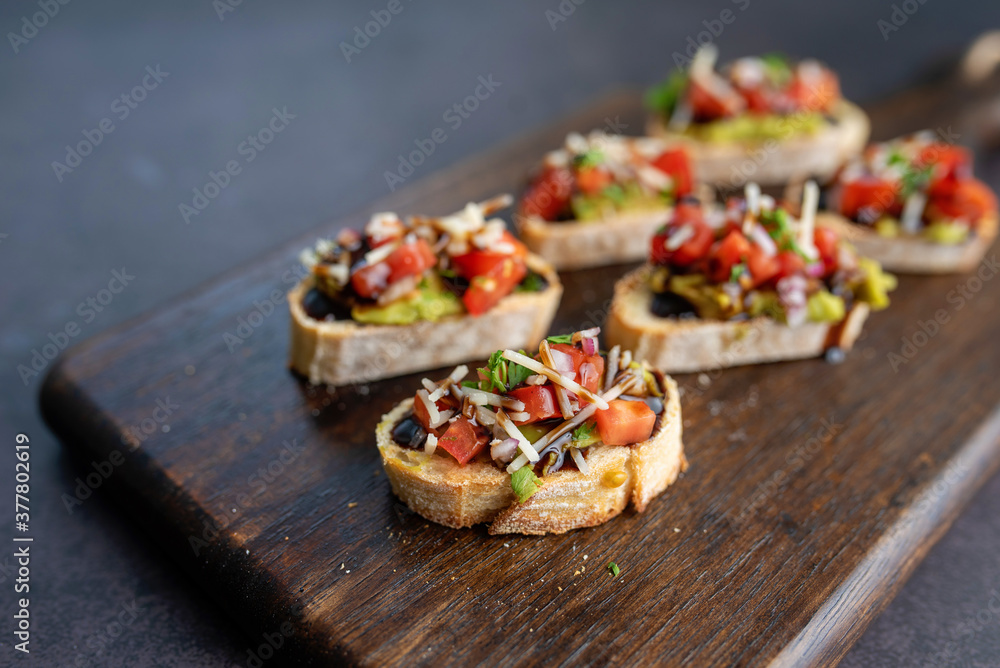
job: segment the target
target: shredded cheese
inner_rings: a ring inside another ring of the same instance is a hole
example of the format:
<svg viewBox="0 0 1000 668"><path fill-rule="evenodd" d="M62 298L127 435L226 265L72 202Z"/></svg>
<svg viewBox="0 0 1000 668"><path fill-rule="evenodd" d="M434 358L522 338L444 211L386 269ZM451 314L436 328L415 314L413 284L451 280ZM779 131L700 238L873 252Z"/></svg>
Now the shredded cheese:
<svg viewBox="0 0 1000 668"><path fill-rule="evenodd" d="M417 392L418 399L422 401L428 413L429 420L432 424L438 421L440 417L440 413L435 402L430 400L429 394L425 388Z"/></svg>
<svg viewBox="0 0 1000 668"><path fill-rule="evenodd" d="M556 398L561 412L564 419L568 419L573 416L573 412L565 390L561 387L555 386L555 392ZM539 354L545 364L553 369L556 367L548 341L543 339L540 344L539 349Z"/></svg>
<svg viewBox="0 0 1000 668"><path fill-rule="evenodd" d="M537 451L512 421L510 417L501 409L497 411L496 417L498 424L513 438L518 441L519 447L522 453L532 463L539 461L540 457Z"/></svg>
<svg viewBox="0 0 1000 668"><path fill-rule="evenodd" d="M537 373L545 376L555 384L559 385L575 393L603 410L609 407L606 401L583 386L531 358L510 349L502 351L505 359L519 364Z"/></svg>
<svg viewBox="0 0 1000 668"><path fill-rule="evenodd" d="M436 448L438 441L437 436L432 433L428 433L427 436L424 447L424 451L428 454L433 454Z"/></svg>
<svg viewBox="0 0 1000 668"><path fill-rule="evenodd" d="M590 473L589 465L586 461L583 455L578 448L572 447L574 448L569 448L570 453L580 472L586 475Z"/></svg>

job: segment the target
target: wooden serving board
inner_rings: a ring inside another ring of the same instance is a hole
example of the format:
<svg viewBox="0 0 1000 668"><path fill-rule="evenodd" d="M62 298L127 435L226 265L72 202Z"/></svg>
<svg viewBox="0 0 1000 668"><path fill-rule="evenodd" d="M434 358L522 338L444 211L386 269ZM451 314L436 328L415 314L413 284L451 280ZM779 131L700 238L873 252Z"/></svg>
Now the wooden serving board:
<svg viewBox="0 0 1000 668"><path fill-rule="evenodd" d="M952 277L902 279L890 310L873 315L857 347L840 366L813 359L680 377L689 471L642 515L630 511L603 526L550 537L489 536L484 529L452 530L424 521L395 500L382 473L373 433L380 416L417 389L420 374L332 391L311 388L287 371L288 307L267 308L291 286L298 251L322 233L363 222L373 209L443 214L498 192L515 191L545 149L559 145L566 132L625 122L633 133L643 126L637 95L620 93L567 120L426 180L344 221L328 226L131 323L79 346L63 358L45 382L41 402L48 423L83 462L123 461L106 482L127 510L262 644L266 633L295 662L390 665L501 664L829 665L835 663L881 610L1000 459L1000 337L999 280ZM629 266L565 274L565 294L553 331L568 332L601 322L615 281ZM919 334L938 315L936 334ZM604 567L611 560L622 568L615 578ZM907 361L893 370L888 353Z"/></svg>

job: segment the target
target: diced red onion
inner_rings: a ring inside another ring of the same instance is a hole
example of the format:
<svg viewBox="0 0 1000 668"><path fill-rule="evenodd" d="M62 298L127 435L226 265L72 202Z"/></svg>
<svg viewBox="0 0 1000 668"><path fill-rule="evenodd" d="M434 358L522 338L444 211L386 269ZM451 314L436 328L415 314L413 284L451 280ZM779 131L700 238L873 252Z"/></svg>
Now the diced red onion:
<svg viewBox="0 0 1000 668"><path fill-rule="evenodd" d="M571 355L555 349L550 350L555 370L561 374L571 379L575 378L575 368L573 358Z"/></svg>
<svg viewBox="0 0 1000 668"><path fill-rule="evenodd" d="M508 438L502 441L496 440L491 444L491 457L503 463L508 463L513 460L516 455L518 448L518 441L513 438Z"/></svg>
<svg viewBox="0 0 1000 668"><path fill-rule="evenodd" d="M777 254L777 248L773 240L764 228L760 224L755 224L751 231L751 238L761 249L766 256L773 256Z"/></svg>
<svg viewBox="0 0 1000 668"><path fill-rule="evenodd" d="M596 338L586 337L581 340L581 345L584 353L589 356L597 355L598 351L598 343Z"/></svg>
<svg viewBox="0 0 1000 668"><path fill-rule="evenodd" d="M816 261L810 263L805 266L805 274L813 278L821 278L825 272L825 264L821 261Z"/></svg>

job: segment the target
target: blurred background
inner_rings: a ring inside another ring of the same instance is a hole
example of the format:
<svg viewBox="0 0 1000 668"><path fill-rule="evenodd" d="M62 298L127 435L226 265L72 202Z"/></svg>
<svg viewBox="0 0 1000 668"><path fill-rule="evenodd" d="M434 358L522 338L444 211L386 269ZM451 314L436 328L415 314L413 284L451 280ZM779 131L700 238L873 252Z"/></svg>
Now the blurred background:
<svg viewBox="0 0 1000 668"><path fill-rule="evenodd" d="M405 0L374 38L357 35L389 2L277 2L265 0L182 0L154 3L96 0L6 0L0 9L0 151L0 342L3 439L22 431L32 436L32 507L36 544L31 586L33 626L32 665L246 666L249 640L101 494L69 513L61 499L79 474L41 423L35 403L41 379L16 371L70 319L80 315L80 341L170 300L300 234L390 193L385 174L437 127L446 128L448 137L402 186L564 115L617 88L646 86L664 76L702 31L711 31L723 59L775 50L822 59L839 72L846 97L868 105L944 71L980 31L1000 27L1000 5L994 0L907 0L652 2L517 1L426 4ZM991 602L1000 585L1000 480L988 484L844 661L846 666L1000 665L1000 613ZM457 126L443 114L477 88L480 76L494 82L495 91ZM136 278L108 304L80 308L124 268ZM0 556L0 598L5 616L14 609L12 557ZM195 196L232 159L244 165L210 201ZM0 530L12 530L13 475L2 475ZM246 144L278 113L283 128L267 146ZM0 633L0 665L13 665L12 634ZM88 155L67 156L67 147L85 140L95 145ZM115 637L105 629L122 614L132 619ZM998 186L996 158L987 160L985 178ZM718 21L724 9L736 17L729 24ZM33 20L47 6L50 17Z"/></svg>

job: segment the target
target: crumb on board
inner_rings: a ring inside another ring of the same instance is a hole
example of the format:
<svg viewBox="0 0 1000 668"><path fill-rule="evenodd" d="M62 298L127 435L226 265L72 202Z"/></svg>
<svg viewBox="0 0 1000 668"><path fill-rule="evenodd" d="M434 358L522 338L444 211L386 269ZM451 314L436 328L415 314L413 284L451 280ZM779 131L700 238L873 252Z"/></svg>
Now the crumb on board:
<svg viewBox="0 0 1000 668"><path fill-rule="evenodd" d="M585 562L588 558L588 555L586 554L584 554L582 558Z"/></svg>
<svg viewBox="0 0 1000 668"><path fill-rule="evenodd" d="M351 509L352 509L358 506L358 502L351 502L349 503L348 504L348 508Z"/></svg>
<svg viewBox="0 0 1000 668"><path fill-rule="evenodd" d="M680 532L680 529L676 527L675 526L673 530L675 533Z"/></svg>
<svg viewBox="0 0 1000 668"><path fill-rule="evenodd" d="M580 575L581 573L581 571L580 570L576 570L574 573L574 576Z"/></svg>
<svg viewBox="0 0 1000 668"><path fill-rule="evenodd" d="M559 592L563 591L562 587L557 587L558 591L561 591Z"/></svg>

